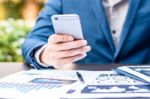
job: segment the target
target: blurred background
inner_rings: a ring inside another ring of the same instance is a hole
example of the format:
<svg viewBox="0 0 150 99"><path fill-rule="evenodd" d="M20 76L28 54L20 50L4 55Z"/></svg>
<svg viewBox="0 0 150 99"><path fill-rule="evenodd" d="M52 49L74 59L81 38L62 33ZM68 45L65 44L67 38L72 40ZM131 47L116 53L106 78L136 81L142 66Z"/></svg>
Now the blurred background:
<svg viewBox="0 0 150 99"><path fill-rule="evenodd" d="M32 28L35 22L37 16L40 10L42 10L42 8L46 0L0 0L0 62L23 62L22 54L21 50L21 46L25 39L27 35Z"/></svg>

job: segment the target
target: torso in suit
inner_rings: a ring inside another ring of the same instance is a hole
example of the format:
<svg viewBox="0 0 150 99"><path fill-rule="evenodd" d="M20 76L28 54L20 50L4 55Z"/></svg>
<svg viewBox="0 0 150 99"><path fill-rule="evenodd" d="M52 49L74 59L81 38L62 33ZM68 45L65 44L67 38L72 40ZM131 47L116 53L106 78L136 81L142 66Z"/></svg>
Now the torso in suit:
<svg viewBox="0 0 150 99"><path fill-rule="evenodd" d="M27 63L32 64L37 68L41 68L41 67L36 61L34 57L35 52L42 46L47 43L47 41L48 37L54 33L53 27L51 21L51 16L55 14L77 14L79 15L81 19L81 23L83 31L84 38L88 41L88 43L92 48L92 50L88 53L87 57L79 61L76 63L89 64L93 63L96 64L119 63L126 64L146 64L150 63L150 0L129 0L129 8L126 19L124 24L120 41L118 48L115 48L108 23L102 3L102 0L48 0L48 1L44 10L40 14L37 20L37 22L33 30L29 35L22 47L24 57L25 57Z"/></svg>

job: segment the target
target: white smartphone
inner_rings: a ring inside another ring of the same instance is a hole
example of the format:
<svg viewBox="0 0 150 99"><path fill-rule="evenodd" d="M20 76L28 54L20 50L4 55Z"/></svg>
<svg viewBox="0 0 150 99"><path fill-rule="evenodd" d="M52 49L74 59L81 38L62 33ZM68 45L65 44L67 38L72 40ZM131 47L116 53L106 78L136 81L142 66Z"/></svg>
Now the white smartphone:
<svg viewBox="0 0 150 99"><path fill-rule="evenodd" d="M63 34L67 35L71 35L72 36L76 39L83 39L82 29L80 19L78 15L76 14L66 14L62 15L53 15L51 18L55 33Z"/></svg>

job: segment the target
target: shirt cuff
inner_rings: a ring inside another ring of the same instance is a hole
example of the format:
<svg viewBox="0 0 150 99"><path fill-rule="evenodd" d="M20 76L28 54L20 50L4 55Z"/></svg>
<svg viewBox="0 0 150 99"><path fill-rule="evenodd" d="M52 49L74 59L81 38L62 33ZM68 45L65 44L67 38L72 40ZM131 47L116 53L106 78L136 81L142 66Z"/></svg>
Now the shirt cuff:
<svg viewBox="0 0 150 99"><path fill-rule="evenodd" d="M44 67L49 67L49 65L47 64L42 63L40 60L40 55L47 45L44 45L38 50L37 51L35 54L35 58L38 64Z"/></svg>

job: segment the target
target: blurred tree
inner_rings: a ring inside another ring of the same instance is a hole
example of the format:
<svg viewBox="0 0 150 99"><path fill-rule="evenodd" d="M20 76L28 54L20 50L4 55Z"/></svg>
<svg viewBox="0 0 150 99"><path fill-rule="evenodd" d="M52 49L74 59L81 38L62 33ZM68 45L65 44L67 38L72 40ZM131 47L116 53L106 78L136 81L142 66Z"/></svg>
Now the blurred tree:
<svg viewBox="0 0 150 99"><path fill-rule="evenodd" d="M22 15L25 20L27 21L31 21L35 20L35 16L36 17L39 10L39 8L37 0L25 0L25 5L24 3L23 11Z"/></svg>
<svg viewBox="0 0 150 99"><path fill-rule="evenodd" d="M1 7L2 7L4 11L2 11L6 13L1 13L5 15L5 19L12 18L17 19L22 17L21 13L21 9L23 5L23 0L1 0L4 2L1 2Z"/></svg>
<svg viewBox="0 0 150 99"><path fill-rule="evenodd" d="M0 0L0 19L3 20L1 19L6 19L10 18L19 19L23 18L28 21L34 21L39 11L42 7L45 4L43 3L47 0Z"/></svg>
<svg viewBox="0 0 150 99"><path fill-rule="evenodd" d="M19 61L23 61L23 59L21 53L21 46L25 39L25 38L31 29L32 27L25 23L30 22L34 22L39 11L42 7L44 3L47 0L0 0L0 62L5 62L3 61L11 62L11 61L15 62Z"/></svg>
<svg viewBox="0 0 150 99"><path fill-rule="evenodd" d="M3 8L2 3L0 3L0 20L5 18L6 16L4 6Z"/></svg>

